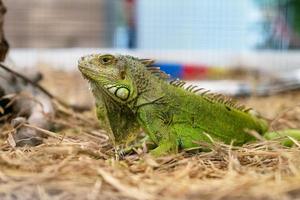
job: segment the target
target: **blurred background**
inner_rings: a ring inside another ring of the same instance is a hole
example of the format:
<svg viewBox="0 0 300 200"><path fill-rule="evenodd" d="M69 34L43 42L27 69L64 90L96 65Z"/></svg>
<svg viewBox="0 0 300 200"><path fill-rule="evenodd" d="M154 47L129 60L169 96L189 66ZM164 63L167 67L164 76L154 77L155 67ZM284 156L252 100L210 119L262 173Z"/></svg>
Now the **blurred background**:
<svg viewBox="0 0 300 200"><path fill-rule="evenodd" d="M237 86L236 82L232 82L232 75L237 76L239 80L245 80L245 76L266 81L260 89L261 94L267 91L274 78L288 88L298 88L300 78L300 53L296 50L300 48L300 0L194 0L85 0L4 0L7 10L4 29L6 36L11 48L9 57L17 66L30 67L45 63L58 68L68 70L76 70L76 64L79 57L86 54L98 52L124 53L144 57L157 59L157 65L172 76L192 81L218 79L227 80L228 87L238 88L238 92L248 94L253 86L244 83ZM212 85L216 82L201 82L206 87L221 91L224 86L224 82ZM238 93L227 89L225 93Z"/></svg>
<svg viewBox="0 0 300 200"><path fill-rule="evenodd" d="M96 0L25 0L6 0L4 2L8 9L6 20L6 33L12 47L17 48L60 48L81 47L114 48L147 49L169 50L173 49L200 50L233 50L237 51L253 49L278 49L283 50L300 48L300 2L296 0L226 0L187 0L183 1L179 0Z"/></svg>

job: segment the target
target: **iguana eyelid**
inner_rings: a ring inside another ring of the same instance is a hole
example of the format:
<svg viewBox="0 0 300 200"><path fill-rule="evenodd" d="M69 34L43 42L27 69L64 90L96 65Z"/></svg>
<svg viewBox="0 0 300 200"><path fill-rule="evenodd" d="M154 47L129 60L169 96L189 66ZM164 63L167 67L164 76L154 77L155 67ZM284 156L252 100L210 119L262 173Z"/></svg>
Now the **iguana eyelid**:
<svg viewBox="0 0 300 200"><path fill-rule="evenodd" d="M112 64L114 60L114 56L107 54L109 55L103 55L98 57L100 58L98 58L101 63L101 64L106 65Z"/></svg>

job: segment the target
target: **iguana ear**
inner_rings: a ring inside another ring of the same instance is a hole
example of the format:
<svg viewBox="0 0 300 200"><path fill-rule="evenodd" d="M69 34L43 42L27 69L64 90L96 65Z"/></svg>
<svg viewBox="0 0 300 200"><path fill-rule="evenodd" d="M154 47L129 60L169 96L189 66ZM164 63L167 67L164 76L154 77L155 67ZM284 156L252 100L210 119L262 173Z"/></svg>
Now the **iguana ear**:
<svg viewBox="0 0 300 200"><path fill-rule="evenodd" d="M146 66L150 66L154 64L155 60L151 59L139 59L140 63L141 62Z"/></svg>

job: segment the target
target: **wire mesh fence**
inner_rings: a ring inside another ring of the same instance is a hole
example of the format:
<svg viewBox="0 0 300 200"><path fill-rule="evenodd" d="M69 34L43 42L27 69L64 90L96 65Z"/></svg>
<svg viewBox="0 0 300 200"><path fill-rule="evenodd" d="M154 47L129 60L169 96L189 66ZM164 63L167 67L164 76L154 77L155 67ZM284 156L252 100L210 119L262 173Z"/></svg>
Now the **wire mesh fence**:
<svg viewBox="0 0 300 200"><path fill-rule="evenodd" d="M3 0L8 10L5 23L5 32L12 47L41 47L45 48L80 47L106 47L148 49L209 49L216 50L220 49L229 50L262 49L296 49L300 47L300 11L300 3L296 0L243 0L239 1L231 0L224 1L220 0L187 0L183 2L179 0L154 0L150 1L144 0L89 0L85 1L79 0Z"/></svg>

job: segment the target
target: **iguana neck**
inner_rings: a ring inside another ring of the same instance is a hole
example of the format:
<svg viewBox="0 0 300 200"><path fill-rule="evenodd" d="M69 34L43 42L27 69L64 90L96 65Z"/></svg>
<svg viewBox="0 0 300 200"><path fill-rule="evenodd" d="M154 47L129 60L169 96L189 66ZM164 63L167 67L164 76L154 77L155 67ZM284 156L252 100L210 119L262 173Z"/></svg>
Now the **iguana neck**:
<svg viewBox="0 0 300 200"><path fill-rule="evenodd" d="M165 94L163 87L167 83L157 77L153 75L148 71L144 69L146 68L139 67L141 68L136 68L132 70L132 74L133 78L135 81L137 91L137 95L136 100L133 106L133 110L134 108L135 110L143 105L149 104L156 101L157 100L162 98Z"/></svg>

